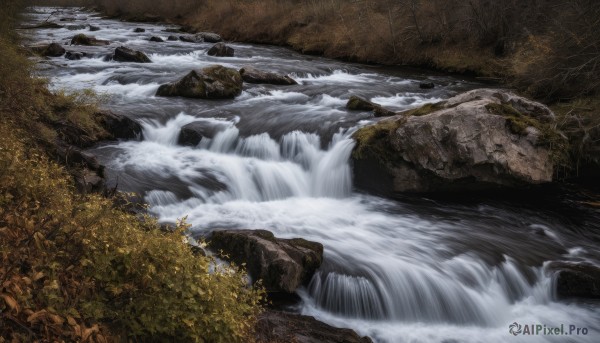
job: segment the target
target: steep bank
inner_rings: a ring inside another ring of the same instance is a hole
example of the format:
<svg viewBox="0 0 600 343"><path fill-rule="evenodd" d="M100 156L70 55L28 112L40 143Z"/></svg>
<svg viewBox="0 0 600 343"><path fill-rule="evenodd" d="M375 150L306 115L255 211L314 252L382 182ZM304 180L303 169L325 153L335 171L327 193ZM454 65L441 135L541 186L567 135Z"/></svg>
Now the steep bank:
<svg viewBox="0 0 600 343"><path fill-rule="evenodd" d="M72 178L89 166L83 160L73 161L73 157L83 158L86 154L80 151L75 154L74 144L85 146L110 136L101 123L106 117L99 118L90 91L73 94L48 90L46 80L34 77L33 68L13 31L17 13L22 9L17 1L9 1L0 10L0 180L0 278L3 287L0 296L0 340L18 342L63 341L99 342L146 341L246 341L253 331L256 316L260 310L261 290L248 288L244 273L236 269L216 267L213 259L195 255L181 237L187 226L181 222L178 232L164 233L154 219L147 217L142 220L118 205L118 199L79 193Z"/></svg>

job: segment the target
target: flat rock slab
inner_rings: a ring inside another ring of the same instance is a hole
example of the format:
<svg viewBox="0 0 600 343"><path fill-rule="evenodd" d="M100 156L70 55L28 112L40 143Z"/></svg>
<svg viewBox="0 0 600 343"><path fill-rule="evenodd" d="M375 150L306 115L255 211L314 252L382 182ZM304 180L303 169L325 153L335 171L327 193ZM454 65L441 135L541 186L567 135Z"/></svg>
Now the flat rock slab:
<svg viewBox="0 0 600 343"><path fill-rule="evenodd" d="M337 328L316 320L314 317L295 314L278 311L268 310L259 315L258 321L256 327L256 336L257 342L263 343L272 342L324 343L373 343L369 337L361 337L355 331L345 328Z"/></svg>

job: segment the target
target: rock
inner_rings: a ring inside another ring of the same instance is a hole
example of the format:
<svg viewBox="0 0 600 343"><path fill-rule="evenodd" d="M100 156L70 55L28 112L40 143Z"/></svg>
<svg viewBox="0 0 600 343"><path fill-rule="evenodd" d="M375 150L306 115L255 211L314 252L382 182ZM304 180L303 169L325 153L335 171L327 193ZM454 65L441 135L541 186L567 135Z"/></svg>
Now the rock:
<svg viewBox="0 0 600 343"><path fill-rule="evenodd" d="M60 21L65 22L70 21L68 22L73 21L74 21L77 19L74 17L64 17L66 18L61 18Z"/></svg>
<svg viewBox="0 0 600 343"><path fill-rule="evenodd" d="M222 39L218 34L206 32L200 32L202 33L192 34L182 35L179 37L181 41L189 42L194 43L200 43L204 42L211 43L215 43L222 42Z"/></svg>
<svg viewBox="0 0 600 343"><path fill-rule="evenodd" d="M87 36L84 34L79 34L75 36L74 36L71 41L71 45L78 45L95 46L108 45L111 43L107 42L109 41L96 39L96 38L91 36Z"/></svg>
<svg viewBox="0 0 600 343"><path fill-rule="evenodd" d="M65 27L69 30L81 30L86 28L86 25L69 25Z"/></svg>
<svg viewBox="0 0 600 343"><path fill-rule="evenodd" d="M553 266L550 268L558 269L556 276L556 287L557 295L562 298L581 298L600 299L600 268L589 264L579 264L561 263Z"/></svg>
<svg viewBox="0 0 600 343"><path fill-rule="evenodd" d="M552 150L566 144L564 136L552 128L554 114L545 106L502 90L478 89L458 95L444 102L426 105L360 129L353 135L357 142L352 155L355 180L358 187L392 195L396 192L424 192L478 190L505 187L520 187L551 182L553 176L554 158L560 151Z"/></svg>
<svg viewBox="0 0 600 343"><path fill-rule="evenodd" d="M89 27L89 31L92 31L93 32L101 30L101 28L97 26L91 25Z"/></svg>
<svg viewBox="0 0 600 343"><path fill-rule="evenodd" d="M369 337L361 337L354 331L350 329L333 327L317 320L313 317L272 310L267 310L260 314L256 326L255 336L258 343L283 342L322 343L373 343Z"/></svg>
<svg viewBox="0 0 600 343"><path fill-rule="evenodd" d="M67 51L64 57L70 60L79 60L84 57L87 57L87 53L83 52L77 52Z"/></svg>
<svg viewBox="0 0 600 343"><path fill-rule="evenodd" d="M154 36L149 39L149 40L153 42L164 42L164 41L161 37L155 36Z"/></svg>
<svg viewBox="0 0 600 343"><path fill-rule="evenodd" d="M100 122L105 129L109 132L114 139L142 139L142 128L140 124L133 120L125 116L108 111L103 111L96 114L100 119Z"/></svg>
<svg viewBox="0 0 600 343"><path fill-rule="evenodd" d="M44 22L36 25L20 27L20 29L57 29L62 28L65 26L52 22Z"/></svg>
<svg viewBox="0 0 600 343"><path fill-rule="evenodd" d="M202 37L204 42L211 43L217 43L222 42L222 40L221 36L215 33L207 32L201 32L195 35L198 36Z"/></svg>
<svg viewBox="0 0 600 343"><path fill-rule="evenodd" d="M178 37L174 35L169 35L171 36L168 36L167 40L170 41L178 41L179 39Z"/></svg>
<svg viewBox="0 0 600 343"><path fill-rule="evenodd" d="M397 114L392 111L386 109L379 105L357 96L352 95L349 99L345 107L350 110L373 111L376 118L377 117L393 116Z"/></svg>
<svg viewBox="0 0 600 343"><path fill-rule="evenodd" d="M221 42L216 44L209 49L207 53L209 56L224 57L233 57L234 55L234 49L228 46Z"/></svg>
<svg viewBox="0 0 600 343"><path fill-rule="evenodd" d="M435 86L436 85L432 82L422 82L419 84L419 88L424 89L433 89Z"/></svg>
<svg viewBox="0 0 600 343"><path fill-rule="evenodd" d="M204 38L202 36L196 35L183 35L179 36L179 38L181 41L193 43L200 43L204 42Z"/></svg>
<svg viewBox="0 0 600 343"><path fill-rule="evenodd" d="M104 178L100 176L97 172L85 168L74 174L75 186L78 192L84 194L101 192L104 190L105 186Z"/></svg>
<svg viewBox="0 0 600 343"><path fill-rule="evenodd" d="M262 280L264 286L268 292L283 292L292 293L301 285L308 282L316 270L321 265L323 257L323 246L319 243L307 241L301 238L291 239L277 239L271 232L264 230L225 230L213 232L210 238L210 247L216 251L222 250L228 255L229 259L239 264L246 263L247 271L254 281Z"/></svg>
<svg viewBox="0 0 600 343"><path fill-rule="evenodd" d="M237 70L223 67L224 66L217 65L198 70L193 70L181 79L173 83L161 85L156 94L158 96L179 96L192 98L213 99L231 99L241 94L243 83L241 76Z"/></svg>
<svg viewBox="0 0 600 343"><path fill-rule="evenodd" d="M178 144L185 146L195 146L199 144L203 138L207 138L212 139L222 128L218 126L212 126L204 122L192 122L182 127L178 139Z"/></svg>
<svg viewBox="0 0 600 343"><path fill-rule="evenodd" d="M146 31L144 28L136 28L135 27L134 32L138 33L142 33Z"/></svg>
<svg viewBox="0 0 600 343"><path fill-rule="evenodd" d="M266 72L258 70L252 67L246 66L239 70L241 75L244 82L256 84L263 84L286 85L295 85L298 83L290 77L286 75L282 75L270 72Z"/></svg>
<svg viewBox="0 0 600 343"><path fill-rule="evenodd" d="M51 44L44 46L40 46L32 47L32 50L37 53L38 53L43 56L52 57L59 57L65 54L65 50L62 45L61 45L57 43L51 43Z"/></svg>
<svg viewBox="0 0 600 343"><path fill-rule="evenodd" d="M104 168L98 161L95 156L89 153L85 152L78 148L72 145L67 144L62 141L57 141L54 148L56 155L61 162L65 165L70 166L82 166L91 170L99 173L100 176L103 176L103 172Z"/></svg>
<svg viewBox="0 0 600 343"><path fill-rule="evenodd" d="M142 52L131 49L127 47L122 46L117 48L116 48L113 56L113 60L123 62L149 63L151 62L147 55Z"/></svg>

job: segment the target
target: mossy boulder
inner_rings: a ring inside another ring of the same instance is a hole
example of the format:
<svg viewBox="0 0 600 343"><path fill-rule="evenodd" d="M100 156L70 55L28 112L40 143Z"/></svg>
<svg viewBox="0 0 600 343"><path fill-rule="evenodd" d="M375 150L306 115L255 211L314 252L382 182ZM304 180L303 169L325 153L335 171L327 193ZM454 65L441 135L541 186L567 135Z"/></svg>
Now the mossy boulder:
<svg viewBox="0 0 600 343"><path fill-rule="evenodd" d="M140 51L137 51L127 47L122 46L117 48L116 48L114 53L112 57L113 60L123 62L147 63L151 62L150 58L144 53Z"/></svg>
<svg viewBox="0 0 600 343"><path fill-rule="evenodd" d="M262 230L224 230L213 232L210 238L210 248L217 251L222 250L228 259L238 264L245 263L248 272L254 281L262 280L264 286L268 292L277 292L292 293L301 285L309 282L313 274L320 266L323 259L323 248L322 244L305 240L300 238L290 239L278 239L270 231Z"/></svg>
<svg viewBox="0 0 600 343"><path fill-rule="evenodd" d="M79 45L92 46L96 46L109 45L110 43L109 41L97 39L95 37L84 35L86 34L78 34L73 37L71 41L71 45Z"/></svg>
<svg viewBox="0 0 600 343"><path fill-rule="evenodd" d="M554 114L545 106L503 90L479 89L458 95L446 101L427 105L400 114L359 130L353 135L357 142L352 155L356 183L358 187L370 189L381 193L455 191L510 187L519 187L552 182L554 166L558 164L567 140L554 129Z"/></svg>
<svg viewBox="0 0 600 343"><path fill-rule="evenodd" d="M178 81L172 83L161 85L157 91L156 96L179 96L192 98L211 99L231 99L241 94L243 83L242 77L237 70L224 67L220 65L215 65L199 70L194 70L189 73Z"/></svg>

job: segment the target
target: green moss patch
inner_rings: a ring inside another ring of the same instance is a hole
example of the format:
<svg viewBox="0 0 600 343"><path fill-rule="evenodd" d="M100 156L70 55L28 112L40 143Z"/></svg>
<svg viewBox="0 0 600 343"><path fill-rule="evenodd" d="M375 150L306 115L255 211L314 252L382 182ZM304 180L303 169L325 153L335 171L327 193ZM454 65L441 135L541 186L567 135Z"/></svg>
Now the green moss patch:
<svg viewBox="0 0 600 343"><path fill-rule="evenodd" d="M445 108L445 103L446 102L442 101L441 102L433 103L429 103L417 108L403 112L401 113L408 116L421 116L429 114L439 110Z"/></svg>
<svg viewBox="0 0 600 343"><path fill-rule="evenodd" d="M383 120L376 124L364 127L355 132L353 136L357 143L357 144L353 151L352 156L355 159L364 159L368 157L374 157L378 159L383 163L386 163L395 159L393 155L393 148L391 144L390 138L392 134L404 121L402 118L398 120Z"/></svg>

